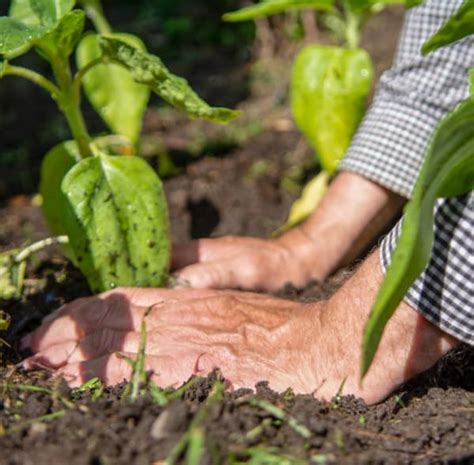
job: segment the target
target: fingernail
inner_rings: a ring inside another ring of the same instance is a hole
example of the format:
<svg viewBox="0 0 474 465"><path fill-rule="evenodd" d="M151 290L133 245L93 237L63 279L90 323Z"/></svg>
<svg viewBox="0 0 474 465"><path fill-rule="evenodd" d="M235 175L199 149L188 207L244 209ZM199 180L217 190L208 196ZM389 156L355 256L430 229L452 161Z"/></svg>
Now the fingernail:
<svg viewBox="0 0 474 465"><path fill-rule="evenodd" d="M31 347L32 339L32 338L31 334L28 334L22 338L20 342L20 349L23 350L27 349Z"/></svg>
<svg viewBox="0 0 474 465"><path fill-rule="evenodd" d="M191 287L191 283L187 280L176 275L172 275L174 276L170 276L168 283L168 287L173 289L180 288L189 288Z"/></svg>

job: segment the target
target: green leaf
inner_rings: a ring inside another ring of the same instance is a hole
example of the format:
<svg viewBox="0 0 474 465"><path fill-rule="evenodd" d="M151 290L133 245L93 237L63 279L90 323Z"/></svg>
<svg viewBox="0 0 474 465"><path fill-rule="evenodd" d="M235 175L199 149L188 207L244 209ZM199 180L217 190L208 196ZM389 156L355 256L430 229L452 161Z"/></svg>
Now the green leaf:
<svg viewBox="0 0 474 465"><path fill-rule="evenodd" d="M26 270L26 261L17 262L14 260L20 249L13 249L0 253L0 299L4 299L6 300L14 298L18 298L21 296Z"/></svg>
<svg viewBox="0 0 474 465"><path fill-rule="evenodd" d="M13 19L17 20L27 25L32 25L36 26L42 24L39 18L33 9L30 0L12 0L10 6L9 13L9 17Z"/></svg>
<svg viewBox="0 0 474 465"><path fill-rule="evenodd" d="M30 26L8 17L0 17L0 55L10 59L14 58L27 52L37 40L44 36L48 32L48 28L41 26Z"/></svg>
<svg viewBox="0 0 474 465"><path fill-rule="evenodd" d="M14 19L19 21L27 25L40 25L50 27L54 25L65 15L73 9L76 0L13 0L10 5L9 16Z"/></svg>
<svg viewBox="0 0 474 465"><path fill-rule="evenodd" d="M51 26L55 24L67 13L71 11L75 4L75 0L30 0L31 9L32 9L39 19L41 24L47 26Z"/></svg>
<svg viewBox="0 0 474 465"><path fill-rule="evenodd" d="M373 12L377 12L386 7L392 5L403 5L409 8L416 6L422 3L423 0L345 0L344 3L345 7L353 13L360 14L372 11Z"/></svg>
<svg viewBox="0 0 474 465"><path fill-rule="evenodd" d="M474 34L474 0L465 0L464 2L451 18L445 23L441 27L422 47L422 53L427 54L439 48L457 41L469 35Z"/></svg>
<svg viewBox="0 0 474 465"><path fill-rule="evenodd" d="M62 190L65 195L64 214L64 224L79 267L86 277L93 291L102 291L119 286L160 286L165 282L170 258L169 226L166 201L161 182L152 169L142 159L132 156L113 156L102 155L84 159L73 167L67 174L62 183Z"/></svg>
<svg viewBox="0 0 474 465"><path fill-rule="evenodd" d="M85 13L80 10L74 10L64 15L54 29L42 38L36 44L42 52L44 54L48 57L57 56L64 58L68 58L72 53L76 45L80 39L84 28L85 18Z"/></svg>
<svg viewBox="0 0 474 465"><path fill-rule="evenodd" d="M42 207L44 216L47 224L51 232L55 235L62 235L66 234L66 230L63 224L62 206L64 201L61 189L61 184L66 174L81 158L77 145L75 141L68 141L57 145L47 153L43 160L41 167L39 191L43 199Z"/></svg>
<svg viewBox="0 0 474 465"><path fill-rule="evenodd" d="M142 119L148 103L150 91L148 87L135 82L129 71L122 66L114 63L97 65L86 74L83 79L84 88L89 101L110 128L112 132L126 136L136 144L140 133L142 125ZM78 68L82 68L95 59L99 58L102 54L97 33L84 36L77 49L76 56ZM118 39L138 50L145 51L145 47L141 39L133 35L121 33L114 33L109 36Z"/></svg>
<svg viewBox="0 0 474 465"><path fill-rule="evenodd" d="M323 171L307 182L299 198L292 205L287 222L280 232L288 230L307 219L325 195L328 187L329 176L327 172Z"/></svg>
<svg viewBox="0 0 474 465"><path fill-rule="evenodd" d="M243 8L236 11L227 13L223 15L223 21L235 22L251 20L258 18L272 15L292 10L309 9L330 10L334 4L334 0L264 0L256 4Z"/></svg>
<svg viewBox="0 0 474 465"><path fill-rule="evenodd" d="M410 287L427 265L430 258L434 238L433 223L433 212L436 199L461 195L474 189L474 101L470 99L461 104L441 121L430 144L424 163L415 187L412 200L406 205L401 234L392 256L392 260L378 294L369 319L365 328L363 348L362 376L367 372L375 354L386 324Z"/></svg>
<svg viewBox="0 0 474 465"><path fill-rule="evenodd" d="M343 157L350 143L352 137L365 111L365 101L371 87L373 78L373 67L369 56L365 50L314 45L303 48L296 58L293 67L291 86L291 100L293 115L298 126L315 150L324 170L331 174L335 172L339 162Z"/></svg>
<svg viewBox="0 0 474 465"><path fill-rule="evenodd" d="M185 112L190 116L225 123L235 118L239 112L224 108L211 107L194 92L188 84L186 80L173 74L168 70L159 57L148 54L122 41L108 37L101 37L100 44L103 51L106 56L128 69L136 82L148 86L164 100L175 107Z"/></svg>

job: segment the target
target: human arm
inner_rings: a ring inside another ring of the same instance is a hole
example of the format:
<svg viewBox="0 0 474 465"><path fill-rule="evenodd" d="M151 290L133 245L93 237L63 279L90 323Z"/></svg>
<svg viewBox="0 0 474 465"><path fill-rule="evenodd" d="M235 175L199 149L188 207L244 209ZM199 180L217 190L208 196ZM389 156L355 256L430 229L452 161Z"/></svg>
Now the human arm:
<svg viewBox="0 0 474 465"><path fill-rule="evenodd" d="M332 183L322 202L307 221L277 239L261 239L238 237L227 237L216 239L201 239L174 248L173 264L178 270L178 282L185 282L196 288L235 288L272 291L278 290L288 282L296 286L303 286L312 280L323 280L339 267L349 263L355 258L398 216L405 201L402 197L356 173L345 172L338 175Z"/></svg>

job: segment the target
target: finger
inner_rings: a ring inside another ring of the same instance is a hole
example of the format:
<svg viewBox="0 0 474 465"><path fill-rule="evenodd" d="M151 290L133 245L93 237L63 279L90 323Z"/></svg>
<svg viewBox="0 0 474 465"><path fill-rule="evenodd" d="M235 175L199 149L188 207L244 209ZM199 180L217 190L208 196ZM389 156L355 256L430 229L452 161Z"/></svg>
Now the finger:
<svg viewBox="0 0 474 465"><path fill-rule="evenodd" d="M136 332L132 332L116 331L108 329L102 329L86 336L78 342L71 340L50 346L46 349L24 360L23 365L24 369L32 369L36 367L47 367L57 369L67 364L79 362L100 357L100 356L120 351L129 352L138 352L140 345L140 333Z"/></svg>
<svg viewBox="0 0 474 465"><path fill-rule="evenodd" d="M90 360L69 364L58 370L57 374L63 376L71 387L75 387L79 386L91 378L98 377L107 385L111 385L119 383L125 380L129 380L132 374L132 367L124 357L135 360L138 355L134 353L116 353L106 355ZM187 354L189 355L176 357L170 356L145 356L145 370L152 373L152 379L159 387L177 387L190 378L195 372L195 363L197 358L197 354Z"/></svg>
<svg viewBox="0 0 474 465"><path fill-rule="evenodd" d="M232 260L215 261L207 263L199 263L190 265L182 269L175 274L178 280L186 282L193 288L198 289L224 289L241 287L240 281L237 277L235 271L237 268Z"/></svg>
<svg viewBox="0 0 474 465"><path fill-rule="evenodd" d="M138 331L147 309L146 307L132 306L128 308L100 305L96 305L96 302L90 302L90 305L80 306L74 306L66 312L54 319L42 324L40 327L22 339L21 346L23 349L30 348L33 352L44 351L47 347L67 341L77 341L86 335L94 332L102 328L107 328L118 331Z"/></svg>
<svg viewBox="0 0 474 465"><path fill-rule="evenodd" d="M192 241L186 244L174 245L172 255L172 269L180 269L196 263L206 263L210 261L217 260L224 258L228 258L230 253L235 253L240 252L245 245L246 238L228 236L224 237L211 239L200 239Z"/></svg>

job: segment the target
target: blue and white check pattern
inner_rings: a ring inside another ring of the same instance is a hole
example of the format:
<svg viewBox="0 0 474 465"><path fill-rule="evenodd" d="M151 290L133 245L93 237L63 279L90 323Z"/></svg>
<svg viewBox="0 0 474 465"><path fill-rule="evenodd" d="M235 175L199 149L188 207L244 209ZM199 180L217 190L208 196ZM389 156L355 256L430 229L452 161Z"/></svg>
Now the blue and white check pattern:
<svg viewBox="0 0 474 465"><path fill-rule="evenodd" d="M463 0L429 0L408 12L398 50L392 68L383 75L379 83L374 101L359 129L347 154L341 165L341 170L356 172L407 198L411 196L428 143L439 120L458 103L469 95L468 70L474 66L474 37L469 37L423 57L420 52L421 46L453 13L461 4ZM451 199L440 199L437 203L435 213L435 238L431 260L427 267L407 293L405 301L447 333L469 344L474 346L474 193L465 196ZM382 242L380 249L382 268L386 270L400 233L401 221Z"/></svg>

